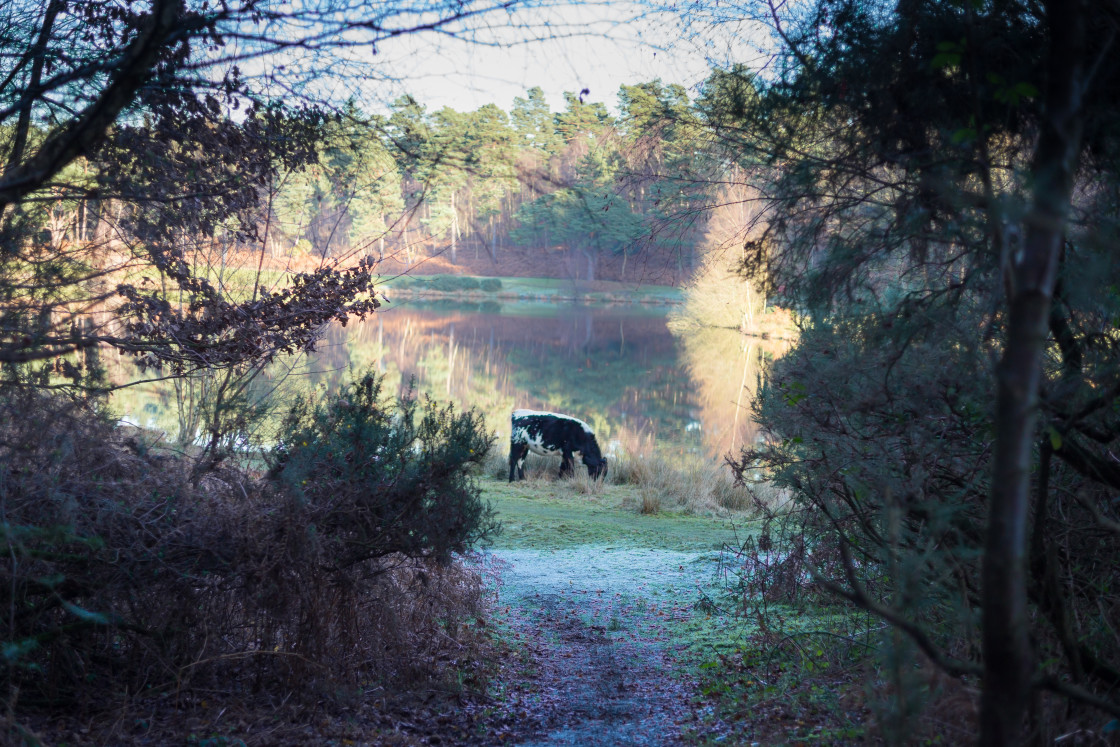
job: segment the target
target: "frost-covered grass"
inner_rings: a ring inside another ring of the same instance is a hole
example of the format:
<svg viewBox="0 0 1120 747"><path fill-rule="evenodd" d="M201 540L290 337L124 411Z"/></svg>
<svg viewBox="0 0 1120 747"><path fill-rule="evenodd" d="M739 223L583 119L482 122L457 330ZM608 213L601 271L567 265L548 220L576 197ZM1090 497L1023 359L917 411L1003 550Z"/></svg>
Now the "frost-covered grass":
<svg viewBox="0 0 1120 747"><path fill-rule="evenodd" d="M545 678L552 661L580 663L561 681L593 680L598 676L571 643L582 630L602 631L598 647L611 647L611 657L639 670L655 659L667 678L655 688L684 687L676 697L694 702L699 718L689 723L692 742L779 743L798 741L844 744L866 739L871 708L860 683L875 670L866 654L879 642L867 636L867 620L846 608L780 604L744 594L736 581L749 570L741 550L759 530L759 521L748 511L697 513L676 498L690 476L647 463L622 476L624 483L588 481L585 475L558 481L556 459L530 462L527 480L510 484L490 476L483 480L484 497L492 503L504 528L488 556L501 568L497 626L515 641L525 640L526 631L544 630L546 658L536 664ZM657 511L642 512L642 503L659 494ZM561 635L546 632L565 620Z"/></svg>

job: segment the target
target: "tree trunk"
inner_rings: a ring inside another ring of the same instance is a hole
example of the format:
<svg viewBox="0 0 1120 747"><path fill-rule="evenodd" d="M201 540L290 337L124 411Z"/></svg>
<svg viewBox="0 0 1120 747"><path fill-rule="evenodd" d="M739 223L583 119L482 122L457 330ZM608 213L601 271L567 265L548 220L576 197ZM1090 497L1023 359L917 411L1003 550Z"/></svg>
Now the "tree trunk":
<svg viewBox="0 0 1120 747"><path fill-rule="evenodd" d="M0 178L0 216L9 204L17 203L39 188L76 158L91 151L103 140L105 133L143 85L147 83L152 70L159 62L169 38L181 22L182 3L178 0L153 0L150 14L120 58L112 67L112 74L99 94L81 111L75 114L72 121L40 144L36 153L18 164L9 165Z"/></svg>
<svg viewBox="0 0 1120 747"><path fill-rule="evenodd" d="M52 0L45 10L44 17L36 45L30 52L32 59L25 99L19 109L19 114L13 135L9 155L4 174L15 169L23 159L30 129L32 111L36 97L41 95L41 77L46 62L45 53L57 16L64 6L63 0Z"/></svg>
<svg viewBox="0 0 1120 747"><path fill-rule="evenodd" d="M457 209L456 209L454 192L452 192L450 198L451 217L450 232L451 243L450 246L450 256L451 264L456 264L456 260L457 240L459 231Z"/></svg>
<svg viewBox="0 0 1120 747"><path fill-rule="evenodd" d="M1084 59L1087 0L1066 3L1050 0L1046 8L1051 41L1048 63L1048 83L1040 134L1031 170L1034 186L1033 203L1026 217L1026 240L1023 248L1011 247L1007 254L1010 280L1007 338L997 372L996 442L990 511L983 566L983 624L984 675L980 745L1015 745L1024 742L1024 724L1034 667L1027 627L1026 572L1026 537L1031 468L1043 355L1048 335L1048 319L1074 177L1081 149L1083 88L1086 80Z"/></svg>

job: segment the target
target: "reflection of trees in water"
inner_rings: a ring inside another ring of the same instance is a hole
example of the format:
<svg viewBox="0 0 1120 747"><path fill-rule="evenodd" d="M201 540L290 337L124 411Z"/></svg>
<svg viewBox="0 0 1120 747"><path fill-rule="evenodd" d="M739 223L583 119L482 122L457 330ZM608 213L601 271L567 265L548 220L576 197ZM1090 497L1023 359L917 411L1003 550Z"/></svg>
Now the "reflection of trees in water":
<svg viewBox="0 0 1120 747"><path fill-rule="evenodd" d="M350 379L351 373L374 369L385 376L387 392L400 393L413 376L419 393L480 409L503 441L508 435L509 412L519 407L560 411L588 420L606 447L614 440L627 448L659 449L663 451L725 453L731 442L709 445L714 423L734 414L733 405L714 407L721 399L709 396L706 381L715 375L711 367L681 361L680 346L666 327L664 314L653 310L515 305L516 314L449 306L409 307L381 311L362 322L329 329L314 355L302 364L285 385L284 399L317 387L334 391ZM171 386L163 385L125 393L118 407L120 412L154 415L141 420L174 433L176 404ZM713 353L722 373L727 368L724 353ZM688 427L697 421L703 425L699 430ZM737 390L741 376L731 386Z"/></svg>
<svg viewBox="0 0 1120 747"><path fill-rule="evenodd" d="M519 407L556 410L586 419L604 441L656 440L664 446L682 449L686 442L698 443L698 438L684 429L695 413L688 378L677 357L677 350L662 315L615 309L546 307L536 313L513 315L441 308L410 308L381 313L348 331L347 357L357 370L369 364L387 375L387 384L400 388L414 375L420 392L483 410L492 428L506 436L510 410ZM343 332L332 330L330 342L343 343ZM332 343L323 349L337 350L339 346Z"/></svg>
<svg viewBox="0 0 1120 747"><path fill-rule="evenodd" d="M695 385L695 395L699 408L704 447L707 453L716 457L736 452L742 444L755 439L759 431L751 416L750 406L765 366L785 352L788 343L743 335L736 330L707 327L693 327L674 332L683 347L684 362Z"/></svg>

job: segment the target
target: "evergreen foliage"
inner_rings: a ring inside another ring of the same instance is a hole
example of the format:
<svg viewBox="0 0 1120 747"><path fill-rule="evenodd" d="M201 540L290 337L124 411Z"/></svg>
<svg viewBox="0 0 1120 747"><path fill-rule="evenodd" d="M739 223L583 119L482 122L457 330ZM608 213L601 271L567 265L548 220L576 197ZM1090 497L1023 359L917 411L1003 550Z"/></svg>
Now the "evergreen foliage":
<svg viewBox="0 0 1120 747"><path fill-rule="evenodd" d="M382 394L382 380L368 372L338 395L324 402L303 398L293 405L279 432L277 454L270 474L312 519L312 528L331 548L328 553L339 568L393 554L450 561L453 553L462 553L492 537L499 527L473 476L477 466L483 464L494 442L478 412L455 413L452 405L441 407L429 399L419 402L409 394L392 404Z"/></svg>
<svg viewBox="0 0 1120 747"><path fill-rule="evenodd" d="M1067 718L1097 726L1119 714L1120 640L1113 625L1120 586L1116 471L1108 465L1118 434L1116 386L1120 363L1113 321L1120 313L1115 262L1110 260L1116 222L1115 130L1101 124L1115 116L1120 59L1103 35L1070 46L1079 26L1117 29L1115 15L1101 7L940 2L887 4L840 1L790 8L772 21L778 55L767 77L737 67L712 74L698 103L708 125L767 207L762 236L746 245L745 271L803 316L803 330L795 350L777 363L761 394L757 415L771 440L746 447L734 463L739 474L765 466L802 501L801 534L821 586L885 619L944 671L961 678L983 677L985 744L1017 744L1028 733L1056 736ZM1072 700L1076 715L1049 706L1026 715L1028 691Z"/></svg>

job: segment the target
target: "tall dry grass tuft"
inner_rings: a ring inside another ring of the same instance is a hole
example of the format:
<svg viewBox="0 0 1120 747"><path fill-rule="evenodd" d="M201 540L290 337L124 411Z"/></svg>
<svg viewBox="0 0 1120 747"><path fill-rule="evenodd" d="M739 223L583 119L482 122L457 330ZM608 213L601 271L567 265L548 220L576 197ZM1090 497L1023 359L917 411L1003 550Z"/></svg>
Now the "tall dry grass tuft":
<svg viewBox="0 0 1120 747"><path fill-rule="evenodd" d="M544 480L554 480L558 476L560 461L558 457L545 457L530 453L526 458L524 465L525 479L533 481ZM509 474L508 449L499 446L491 450L482 469L482 473L498 480L508 480ZM576 474L578 474L582 466L577 461Z"/></svg>
<svg viewBox="0 0 1120 747"><path fill-rule="evenodd" d="M609 480L591 478L586 471L577 469L567 480L575 492L582 495L598 496L603 495L609 482Z"/></svg>
<svg viewBox="0 0 1120 747"><path fill-rule="evenodd" d="M662 508L662 502L660 493L654 488L647 486L643 486L640 491L639 513L646 515L656 514L660 512Z"/></svg>
<svg viewBox="0 0 1120 747"><path fill-rule="evenodd" d="M666 506L689 512L702 513L733 511L739 512L752 511L756 504L752 491L757 495L759 486L736 485L733 476L727 467L696 457L684 460L651 454L632 454L616 458L609 477L613 483L638 486L642 499L640 508L643 513L653 513ZM776 496L766 496L766 502L774 500Z"/></svg>

